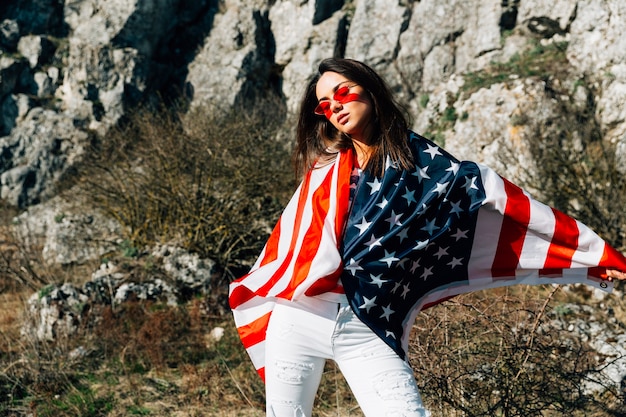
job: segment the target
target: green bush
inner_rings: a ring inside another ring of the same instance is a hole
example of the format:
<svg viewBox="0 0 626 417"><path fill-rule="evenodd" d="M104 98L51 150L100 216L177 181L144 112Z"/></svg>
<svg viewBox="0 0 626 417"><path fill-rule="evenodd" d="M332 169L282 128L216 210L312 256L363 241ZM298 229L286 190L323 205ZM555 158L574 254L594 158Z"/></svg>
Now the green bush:
<svg viewBox="0 0 626 417"><path fill-rule="evenodd" d="M488 88L493 84L506 82L513 77L517 78L540 77L548 77L562 72L569 66L566 54L567 42L554 42L543 46L537 38L532 46L532 48L519 54L515 54L509 61L503 63L493 62L489 67L479 71L464 73L464 80L463 91L468 95L482 88Z"/></svg>

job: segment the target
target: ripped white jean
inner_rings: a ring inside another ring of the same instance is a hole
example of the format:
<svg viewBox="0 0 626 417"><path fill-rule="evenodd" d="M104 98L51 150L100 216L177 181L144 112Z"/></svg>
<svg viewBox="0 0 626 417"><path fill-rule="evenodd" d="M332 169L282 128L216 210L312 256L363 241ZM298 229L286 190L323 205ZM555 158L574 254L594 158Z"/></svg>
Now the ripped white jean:
<svg viewBox="0 0 626 417"><path fill-rule="evenodd" d="M426 417L430 415L424 408L411 367L365 325L355 315L347 304L309 298L305 301L292 302L280 301L273 311L267 331L265 372L266 386L266 409L268 417L310 417L316 393L320 383L326 359L333 359L341 370L364 414L369 417Z"/></svg>

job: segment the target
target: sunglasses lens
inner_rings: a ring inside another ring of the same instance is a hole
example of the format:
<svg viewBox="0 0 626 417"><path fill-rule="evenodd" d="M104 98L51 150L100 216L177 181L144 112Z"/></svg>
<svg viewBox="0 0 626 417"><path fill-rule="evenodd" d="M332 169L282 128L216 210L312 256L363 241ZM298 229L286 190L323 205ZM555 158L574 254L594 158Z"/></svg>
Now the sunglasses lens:
<svg viewBox="0 0 626 417"><path fill-rule="evenodd" d="M325 115L326 113L330 108L330 103L327 101L322 101L324 102L320 102L316 107L314 111L315 114L321 115Z"/></svg>
<svg viewBox="0 0 626 417"><path fill-rule="evenodd" d="M340 102L346 98L350 90L348 86L343 86L337 90L333 96L333 100Z"/></svg>
<svg viewBox="0 0 626 417"><path fill-rule="evenodd" d="M350 94L350 88L354 86L343 86L337 89L333 95L332 100L339 103L344 104L351 101L357 100L359 96L358 94ZM315 114L327 116L325 117L330 118L332 114L331 107L331 100L325 100L320 102L319 102L314 111Z"/></svg>

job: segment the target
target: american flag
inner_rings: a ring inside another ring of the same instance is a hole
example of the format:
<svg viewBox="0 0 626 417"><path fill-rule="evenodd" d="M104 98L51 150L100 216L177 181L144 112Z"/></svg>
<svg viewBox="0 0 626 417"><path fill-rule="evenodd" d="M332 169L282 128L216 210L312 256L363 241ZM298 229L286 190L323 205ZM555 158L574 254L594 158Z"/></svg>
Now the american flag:
<svg viewBox="0 0 626 417"><path fill-rule="evenodd" d="M514 284L583 283L605 288L609 286L604 273L606 268L626 270L626 258L580 222L533 199L521 189L486 167L472 162L460 161L432 142L414 133L408 132L416 168L409 170L398 169L391 160L387 162L384 174L380 177L363 172L349 208L350 175L353 165L352 152L339 153L335 162L309 172L285 210L259 258L250 273L231 284L230 302L242 341L260 375L264 376L264 350L265 330L276 298L297 299L334 289L339 278L353 310L364 322L401 356L405 357L411 327L419 311L462 293Z"/></svg>

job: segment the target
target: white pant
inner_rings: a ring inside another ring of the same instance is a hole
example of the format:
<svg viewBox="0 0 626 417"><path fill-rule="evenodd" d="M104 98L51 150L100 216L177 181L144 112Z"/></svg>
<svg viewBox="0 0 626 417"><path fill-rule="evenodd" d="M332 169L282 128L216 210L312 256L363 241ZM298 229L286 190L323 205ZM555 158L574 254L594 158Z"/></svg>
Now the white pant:
<svg viewBox="0 0 626 417"><path fill-rule="evenodd" d="M364 414L369 417L425 417L430 415L424 408L411 367L354 315L350 306L316 299L294 302L280 301L273 311L267 331L266 344L266 404L268 417L310 417L326 359L334 359L346 379Z"/></svg>

